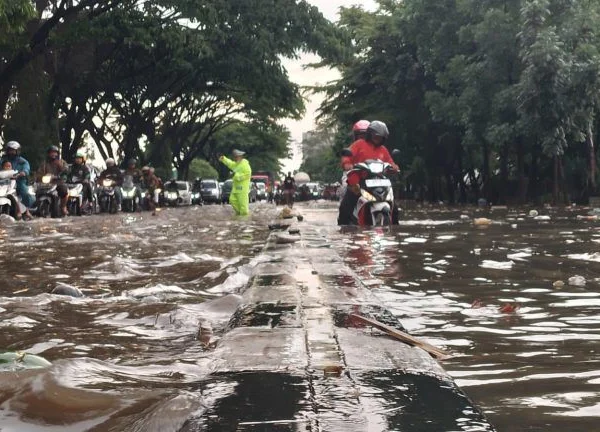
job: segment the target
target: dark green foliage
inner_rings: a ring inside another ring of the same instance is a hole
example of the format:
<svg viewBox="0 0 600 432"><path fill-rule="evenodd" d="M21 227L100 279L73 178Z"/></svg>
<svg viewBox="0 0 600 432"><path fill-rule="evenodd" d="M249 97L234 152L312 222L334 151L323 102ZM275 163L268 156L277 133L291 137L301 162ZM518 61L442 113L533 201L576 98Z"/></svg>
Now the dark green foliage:
<svg viewBox="0 0 600 432"><path fill-rule="evenodd" d="M287 133L274 125L279 118L301 116L304 106L299 87L290 81L281 63L282 57L294 57L301 49L339 60L346 50L343 33L306 2L298 0L153 0L141 2L137 0L83 0L68 2L36 1L36 9L20 19L0 1L0 23L8 19L15 23L10 32L0 38L0 128L7 139L6 118L12 118L13 101L21 99L18 75L39 58L45 66L37 71L50 82L43 101L44 108L35 121L52 124L52 119L59 118L59 130L46 139L59 138L65 160L69 160L84 142L94 142L102 156L123 159L134 157L167 172L173 164L182 178L187 177L190 165L197 158L214 158L215 150L213 136L233 123L246 122L257 142L247 144L255 155L257 166L276 168L278 159L287 153Z"/></svg>
<svg viewBox="0 0 600 432"><path fill-rule="evenodd" d="M340 68L343 76L338 82L323 89L329 98L322 108L322 116L346 129L359 118L378 119L388 122L392 135L388 147L401 149L407 195L434 201L473 202L483 196L493 203L534 201L551 193L554 202L583 201L595 190L597 158L594 143L597 133L600 86L599 1L523 0L403 0L380 0L380 11L371 13L355 8L343 10L341 24L353 35L355 50L353 60L326 59L326 63Z"/></svg>

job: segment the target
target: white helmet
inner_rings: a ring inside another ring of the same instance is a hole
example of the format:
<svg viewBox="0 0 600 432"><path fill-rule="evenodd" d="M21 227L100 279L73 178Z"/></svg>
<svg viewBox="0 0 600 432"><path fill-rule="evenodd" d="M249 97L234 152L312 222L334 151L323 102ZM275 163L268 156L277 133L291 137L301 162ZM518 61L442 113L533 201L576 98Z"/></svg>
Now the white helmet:
<svg viewBox="0 0 600 432"><path fill-rule="evenodd" d="M6 144L5 148L8 149L13 149L17 151L18 151L21 149L21 145L16 141L10 141Z"/></svg>
<svg viewBox="0 0 600 432"><path fill-rule="evenodd" d="M112 158L108 158L105 162L107 167L111 167L115 165L116 164L114 159Z"/></svg>

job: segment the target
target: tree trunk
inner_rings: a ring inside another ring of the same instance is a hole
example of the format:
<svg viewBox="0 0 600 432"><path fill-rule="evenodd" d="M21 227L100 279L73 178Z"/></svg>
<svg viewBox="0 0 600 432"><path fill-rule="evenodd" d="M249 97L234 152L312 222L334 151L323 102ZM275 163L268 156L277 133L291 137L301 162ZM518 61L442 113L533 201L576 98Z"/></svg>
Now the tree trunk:
<svg viewBox="0 0 600 432"><path fill-rule="evenodd" d="M538 203L540 202L539 183L538 179L539 175L539 163L540 151L541 149L539 144L535 144L532 150L531 157L532 159L531 163L531 167L529 175L529 182L530 186L529 190L530 194L530 198L533 202Z"/></svg>
<svg viewBox="0 0 600 432"><path fill-rule="evenodd" d="M516 195L516 200L519 205L525 204L528 191L528 179L525 172L525 151L523 143L522 138L519 137L517 141L517 153L516 151L517 163L518 187Z"/></svg>
<svg viewBox="0 0 600 432"><path fill-rule="evenodd" d="M482 176L482 180L483 188L482 189L483 197L490 202L490 180L489 147L485 140L481 140L483 141L483 157Z"/></svg>
<svg viewBox="0 0 600 432"><path fill-rule="evenodd" d="M559 200L559 157L555 154L553 158L554 164L553 185L553 205L554 205L558 204Z"/></svg>
<svg viewBox="0 0 600 432"><path fill-rule="evenodd" d="M501 182L498 193L498 202L501 204L506 204L508 193L507 187L509 182L508 164L509 154L509 147L506 143L501 150L500 157L500 172Z"/></svg>
<svg viewBox="0 0 600 432"><path fill-rule="evenodd" d="M448 204L450 205L454 205L455 203L455 190L453 178L452 174L448 171L445 174L446 188L448 196Z"/></svg>
<svg viewBox="0 0 600 432"><path fill-rule="evenodd" d="M588 152L588 161L589 165L588 178L588 188L589 192L588 195L594 195L596 192L596 161L594 141L593 127L593 123L591 120L588 124L588 128L587 132L586 141Z"/></svg>

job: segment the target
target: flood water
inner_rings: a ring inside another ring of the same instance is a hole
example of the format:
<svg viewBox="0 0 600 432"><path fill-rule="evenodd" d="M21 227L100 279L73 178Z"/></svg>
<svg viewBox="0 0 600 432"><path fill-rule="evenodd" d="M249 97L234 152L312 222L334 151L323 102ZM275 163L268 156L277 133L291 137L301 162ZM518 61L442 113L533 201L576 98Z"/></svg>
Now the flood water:
<svg viewBox="0 0 600 432"><path fill-rule="evenodd" d="M50 369L0 372L0 431L175 430L202 408L203 400L217 398L224 385L204 381L211 372L209 357L211 346L223 331L238 303L234 294L247 284L253 269L261 260L269 223L277 210L265 204L258 204L250 220L235 220L227 207L211 206L164 210L155 217L144 214L34 221L0 226L0 351L28 351L54 362ZM576 219L588 210L540 211L551 220L536 220L515 212L499 211L486 214L469 211L430 210L406 212L401 225L390 230L341 230L334 225L336 214L331 205L312 204L303 208L308 220L315 220L335 250L410 332L456 354L442 364L500 431L600 431L600 357L596 348L600 337L600 222ZM78 298L48 294L63 283L80 289L85 296ZM579 275L587 280L584 286L570 286L567 279ZM474 226L472 217L490 217L492 225ZM286 409L286 403L264 404L263 410ZM249 402L242 398L233 399L235 407ZM517 310L499 310L507 304L518 305ZM257 377L256 386L265 385L265 377Z"/></svg>

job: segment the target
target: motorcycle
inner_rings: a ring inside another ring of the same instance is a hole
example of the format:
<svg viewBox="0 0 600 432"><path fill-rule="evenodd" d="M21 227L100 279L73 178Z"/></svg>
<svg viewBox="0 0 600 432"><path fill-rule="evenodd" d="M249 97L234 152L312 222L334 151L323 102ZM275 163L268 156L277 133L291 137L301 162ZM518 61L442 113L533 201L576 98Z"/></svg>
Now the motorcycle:
<svg viewBox="0 0 600 432"><path fill-rule="evenodd" d="M139 186L134 184L131 176L127 176L123 184L122 189L122 211L132 213L137 211L140 204L139 201Z"/></svg>
<svg viewBox="0 0 600 432"><path fill-rule="evenodd" d="M180 202L179 192L176 186L167 186L165 191L164 194L164 200L165 206L177 207Z"/></svg>
<svg viewBox="0 0 600 432"><path fill-rule="evenodd" d="M73 176L71 183L67 183L68 194L67 207L69 214L74 215L81 216L85 214L89 215L93 213L95 206L95 202L89 202L84 196L84 188L83 184L79 178Z"/></svg>
<svg viewBox="0 0 600 432"><path fill-rule="evenodd" d="M116 194L116 189L117 185L114 179L106 178L101 180L99 187L98 194L97 192L98 198L99 207L101 213L109 213L113 214L118 212L118 206Z"/></svg>
<svg viewBox="0 0 600 432"><path fill-rule="evenodd" d="M397 222L397 210L395 207L393 190L391 181L387 176L395 171L391 164L378 160L368 160L357 164L348 172L348 176L354 174L359 176L360 180L358 185L359 197L358 201L353 212L352 219L353 223L360 226L389 226ZM345 156L353 156L347 149L343 154Z"/></svg>
<svg viewBox="0 0 600 432"><path fill-rule="evenodd" d="M16 176L18 172L14 170L8 171L0 171L0 213L9 215L14 218L17 216L17 207L19 203L17 199L16 186Z"/></svg>
<svg viewBox="0 0 600 432"><path fill-rule="evenodd" d="M50 174L48 174L43 176L40 183L36 183L35 189L36 201L35 208L36 206L36 214L41 217L46 218L48 217L57 218L61 216L60 204L60 200L57 189L57 181L56 177Z"/></svg>

